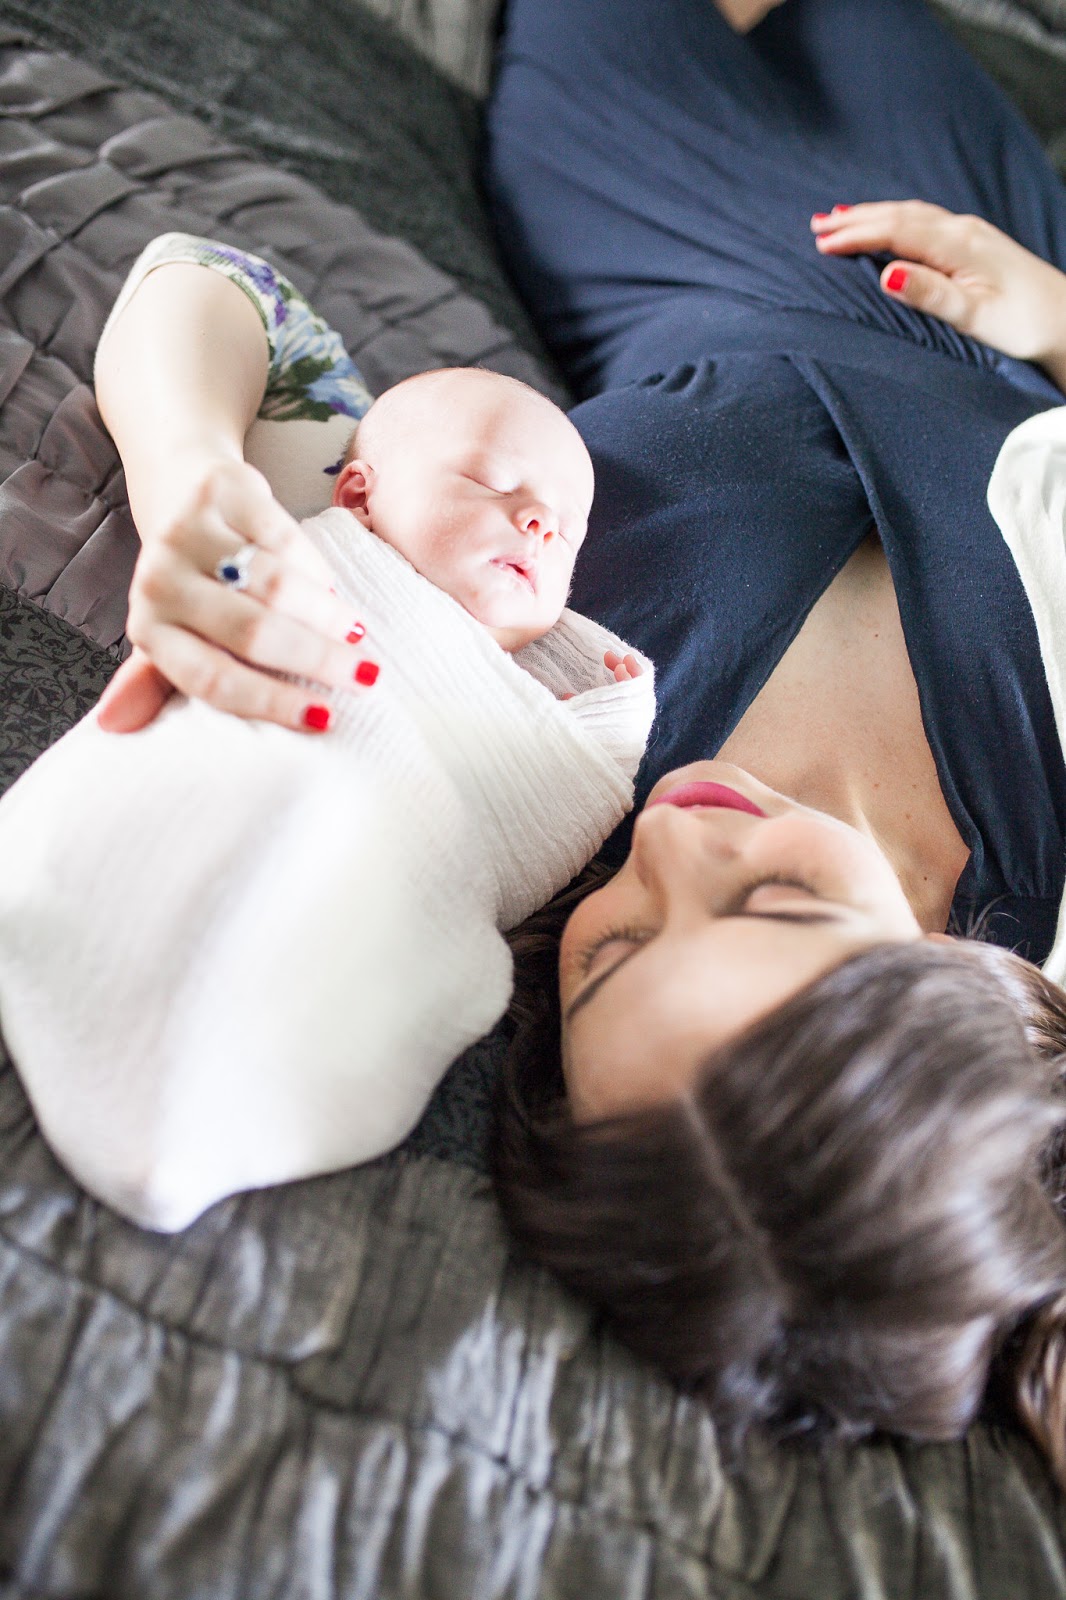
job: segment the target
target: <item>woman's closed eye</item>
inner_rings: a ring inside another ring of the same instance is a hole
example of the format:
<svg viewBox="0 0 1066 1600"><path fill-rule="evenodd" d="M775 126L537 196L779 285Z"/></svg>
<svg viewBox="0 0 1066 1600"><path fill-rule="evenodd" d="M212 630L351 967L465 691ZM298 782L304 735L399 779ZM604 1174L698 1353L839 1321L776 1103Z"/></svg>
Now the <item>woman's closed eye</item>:
<svg viewBox="0 0 1066 1600"><path fill-rule="evenodd" d="M756 893L763 890L787 890L798 891L801 895L822 902L824 898L815 886L805 879L783 875L759 876L744 885L732 898L721 915L779 915L775 908L782 897L778 894L769 896L773 903L764 913L759 910L767 896L763 896L755 907L748 904ZM811 914L804 907L797 915L797 920L804 920Z"/></svg>
<svg viewBox="0 0 1066 1600"><path fill-rule="evenodd" d="M744 885L719 914L720 919L742 917L751 920L798 926L833 923L840 919L842 911L831 901L827 901L815 887L804 880L779 876L762 876ZM576 966L581 977L587 979L565 1013L567 1025L595 995L610 977L657 937L658 928L632 925L620 925L607 928L576 954ZM748 906L752 896L765 889L797 893L806 897L811 904L778 903L775 897L768 906ZM611 951L613 959L597 963L597 959L606 949Z"/></svg>
<svg viewBox="0 0 1066 1600"><path fill-rule="evenodd" d="M749 906L750 898L762 889L780 889L796 891L816 901L824 900L818 890L804 880L782 876L762 876L746 883L732 898L722 912L722 916L747 916L801 923L829 921L833 912L804 907L777 906L776 897L773 904L763 909ZM609 927L579 953L578 966L582 975L587 976L600 953L610 945L633 946L645 944L655 936L656 929L626 925Z"/></svg>
<svg viewBox="0 0 1066 1600"><path fill-rule="evenodd" d="M632 947L646 942L654 936L654 931L630 926L608 928L604 931L589 945L578 954L578 969L582 976L588 976L599 954L612 945L624 945Z"/></svg>

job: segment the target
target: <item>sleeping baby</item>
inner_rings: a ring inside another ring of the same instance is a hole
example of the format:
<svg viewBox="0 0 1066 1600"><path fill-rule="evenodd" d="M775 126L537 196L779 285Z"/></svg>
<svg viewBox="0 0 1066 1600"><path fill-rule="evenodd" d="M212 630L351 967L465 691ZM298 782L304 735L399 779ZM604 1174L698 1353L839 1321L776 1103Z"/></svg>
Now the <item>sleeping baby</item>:
<svg viewBox="0 0 1066 1600"><path fill-rule="evenodd" d="M654 712L651 666L601 627L563 608L592 499L592 467L576 429L552 403L514 379L458 368L409 378L375 403L361 422L336 482L333 507L303 524L372 642L380 672L371 689L335 696L322 737L241 719L176 696L141 733L105 734L91 714L40 758L0 802L0 1023L47 1140L88 1190L145 1226L180 1229L225 1194L345 1167L387 1151L412 1129L448 1064L501 1018L511 995L511 957L502 936L573 878L625 814ZM218 564L217 579L240 586L255 567L253 545Z"/></svg>

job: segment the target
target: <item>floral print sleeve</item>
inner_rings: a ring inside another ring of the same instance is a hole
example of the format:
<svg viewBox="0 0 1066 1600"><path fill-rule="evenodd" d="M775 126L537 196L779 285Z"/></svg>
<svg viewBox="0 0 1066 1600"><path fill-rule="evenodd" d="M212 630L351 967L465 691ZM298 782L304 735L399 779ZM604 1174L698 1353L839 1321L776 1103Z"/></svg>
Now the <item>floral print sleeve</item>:
<svg viewBox="0 0 1066 1600"><path fill-rule="evenodd" d="M134 265L108 322L109 326L146 275L156 267L174 262L189 262L211 268L230 278L251 300L263 321L270 352L270 366L266 391L259 416L274 421L304 420L325 422L337 413L358 420L373 402L359 371L348 355L338 334L317 314L290 281L261 258L213 241L173 232L153 240Z"/></svg>
<svg viewBox="0 0 1066 1600"><path fill-rule="evenodd" d="M296 288L278 271L261 258L214 241L173 232L155 239L135 262L100 338L103 345L111 326L144 278L157 267L177 262L193 263L225 274L252 301L262 321L269 347L269 371L262 405L245 442L246 458L265 474L279 503L297 518L315 515L328 505L355 423L369 408L373 399L337 333L315 312Z"/></svg>

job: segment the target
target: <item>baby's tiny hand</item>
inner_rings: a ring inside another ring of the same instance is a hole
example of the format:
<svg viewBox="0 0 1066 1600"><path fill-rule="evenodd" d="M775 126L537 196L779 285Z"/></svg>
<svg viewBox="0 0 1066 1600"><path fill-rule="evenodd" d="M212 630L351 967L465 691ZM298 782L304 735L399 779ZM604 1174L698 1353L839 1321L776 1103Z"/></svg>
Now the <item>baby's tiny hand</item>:
<svg viewBox="0 0 1066 1600"><path fill-rule="evenodd" d="M608 671L613 674L616 681L623 682L638 678L642 673L642 668L636 657L631 652L622 657L616 651L605 651L604 664Z"/></svg>

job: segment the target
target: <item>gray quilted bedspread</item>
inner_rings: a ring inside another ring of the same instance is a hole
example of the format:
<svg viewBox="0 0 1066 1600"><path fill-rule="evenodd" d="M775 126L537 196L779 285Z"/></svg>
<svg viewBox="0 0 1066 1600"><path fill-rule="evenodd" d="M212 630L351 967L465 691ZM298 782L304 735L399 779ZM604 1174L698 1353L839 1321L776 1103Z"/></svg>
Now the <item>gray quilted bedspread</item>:
<svg viewBox="0 0 1066 1600"><path fill-rule="evenodd" d="M755 1600L825 1600L842 1596L985 1597L989 1600L1066 1594L1061 1510L1036 1460L1016 1440L979 1428L960 1446L918 1449L878 1443L853 1452L757 1454L726 1475L707 1418L600 1336L581 1307L511 1258L483 1179L462 1166L427 1157L380 1162L336 1177L223 1204L176 1240L144 1235L88 1202L52 1165L11 1072L0 1076L0 1556L19 1576L2 1595L231 1598L570 1597L574 1600Z"/></svg>
<svg viewBox="0 0 1066 1600"><path fill-rule="evenodd" d="M0 1600L337 1600L364 1597L785 1600L1066 1600L1066 1515L1033 1451L1013 1432L983 1424L957 1445L921 1448L885 1441L820 1453L759 1448L725 1468L706 1415L618 1348L582 1307L516 1257L502 1232L482 1168L487 1101L502 1042L497 1034L458 1062L405 1148L364 1168L223 1203L176 1239L142 1233L87 1198L53 1160L0 1046ZM122 649L123 596L135 547L118 464L91 401L90 358L105 312L132 258L152 234L175 226L223 236L272 256L341 330L374 387L440 361L483 360L552 388L527 323L492 255L472 173L477 107L369 14L337 0L104 5L101 0L0 1L0 788L93 702Z"/></svg>

